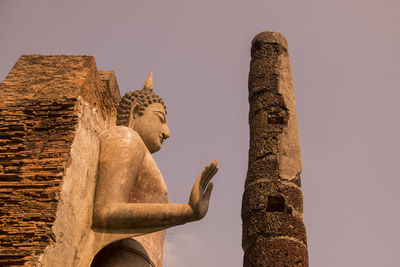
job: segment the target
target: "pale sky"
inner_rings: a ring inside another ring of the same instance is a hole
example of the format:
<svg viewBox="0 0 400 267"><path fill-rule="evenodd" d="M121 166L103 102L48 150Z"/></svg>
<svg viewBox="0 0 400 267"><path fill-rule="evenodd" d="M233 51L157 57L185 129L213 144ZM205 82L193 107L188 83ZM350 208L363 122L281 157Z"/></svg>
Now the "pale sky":
<svg viewBox="0 0 400 267"><path fill-rule="evenodd" d="M108 1L0 0L0 80L4 78L21 54L49 54L94 55L99 69L115 71L122 94L129 90L141 88L149 70L153 69L155 90L164 100L167 106L171 137L155 157L167 183L172 201L182 203L188 200L192 184L203 167L216 157L220 163L220 171L215 178L215 184L208 215L201 221L167 230L164 267L242 266L241 233L241 200L247 167L249 139L247 89L251 40L259 31L270 30L282 32L288 41L293 73L303 162L302 184L304 195L304 220L307 230L310 267L374 267L378 266L397 267L400 261L400 217L399 213L400 195L399 155L400 147L400 107L398 103L400 96L400 2L396 0L346 0L328 1L312 0L260 1L207 0L199 1Z"/></svg>

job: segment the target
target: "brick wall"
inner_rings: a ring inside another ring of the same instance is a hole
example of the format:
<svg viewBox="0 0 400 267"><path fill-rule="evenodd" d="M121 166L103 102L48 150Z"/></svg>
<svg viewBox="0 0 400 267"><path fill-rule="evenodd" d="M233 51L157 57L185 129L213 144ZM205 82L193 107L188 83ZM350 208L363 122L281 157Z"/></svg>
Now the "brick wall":
<svg viewBox="0 0 400 267"><path fill-rule="evenodd" d="M14 265L35 264L47 245L55 239L52 227L55 218L65 171L69 163L69 153L80 114L78 99L81 98L100 111L105 120L108 120L115 111L115 107L121 97L112 72L98 72L93 56L57 56L23 55L0 85L0 265Z"/></svg>

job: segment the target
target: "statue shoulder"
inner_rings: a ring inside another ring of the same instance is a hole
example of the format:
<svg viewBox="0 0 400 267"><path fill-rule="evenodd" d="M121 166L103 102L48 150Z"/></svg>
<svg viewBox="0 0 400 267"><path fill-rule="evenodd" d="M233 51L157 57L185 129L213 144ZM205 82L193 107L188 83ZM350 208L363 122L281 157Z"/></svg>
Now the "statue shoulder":
<svg viewBox="0 0 400 267"><path fill-rule="evenodd" d="M106 146L110 145L116 148L126 147L127 148L146 148L141 138L137 132L132 129L128 127L122 126L116 126L102 132L99 138L101 146Z"/></svg>

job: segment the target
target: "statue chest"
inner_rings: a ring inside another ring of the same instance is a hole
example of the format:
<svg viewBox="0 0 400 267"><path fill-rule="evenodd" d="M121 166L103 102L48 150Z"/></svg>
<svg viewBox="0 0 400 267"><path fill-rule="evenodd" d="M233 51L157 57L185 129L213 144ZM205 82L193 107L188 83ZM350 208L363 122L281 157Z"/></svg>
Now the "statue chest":
<svg viewBox="0 0 400 267"><path fill-rule="evenodd" d="M150 153L146 153L139 170L134 180L130 195L129 202L134 203L169 203L168 191L165 182L161 173L155 161Z"/></svg>

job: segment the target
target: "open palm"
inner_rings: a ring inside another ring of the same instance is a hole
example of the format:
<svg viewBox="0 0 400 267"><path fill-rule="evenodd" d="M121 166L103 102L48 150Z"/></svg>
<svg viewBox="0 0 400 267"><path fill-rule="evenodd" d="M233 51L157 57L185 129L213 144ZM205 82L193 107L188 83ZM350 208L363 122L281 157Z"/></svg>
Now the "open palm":
<svg viewBox="0 0 400 267"><path fill-rule="evenodd" d="M208 211L209 201L211 193L214 183L210 182L214 175L217 173L218 169L217 165L219 161L215 160L205 167L196 180L193 186L188 204L189 204L192 209L194 213L194 219L198 220L204 217Z"/></svg>

